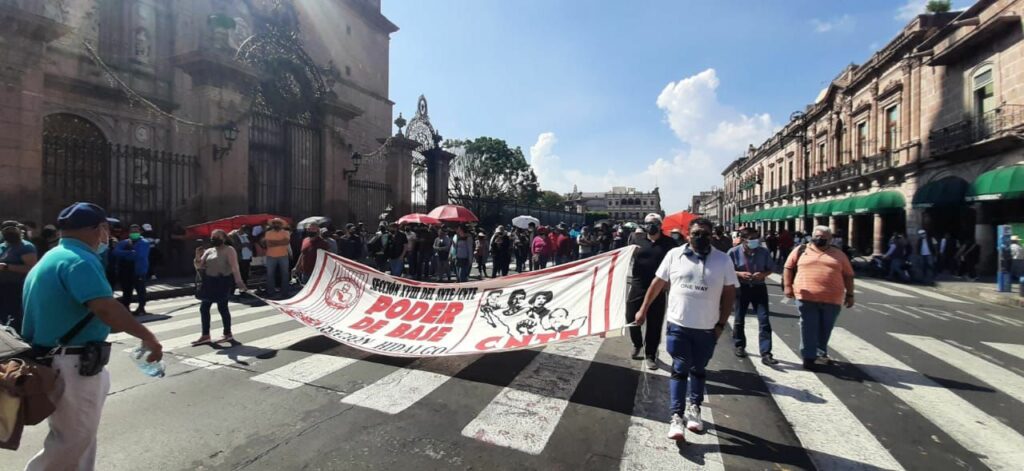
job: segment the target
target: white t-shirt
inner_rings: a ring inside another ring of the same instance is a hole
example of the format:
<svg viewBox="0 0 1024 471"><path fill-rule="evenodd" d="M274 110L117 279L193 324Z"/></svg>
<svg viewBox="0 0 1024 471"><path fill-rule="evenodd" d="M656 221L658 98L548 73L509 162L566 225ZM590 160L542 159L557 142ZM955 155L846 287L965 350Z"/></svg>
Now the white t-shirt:
<svg viewBox="0 0 1024 471"><path fill-rule="evenodd" d="M740 286L735 269L728 255L716 249L712 249L705 260L701 260L696 253L690 250L688 244L669 250L655 274L658 278L669 283L669 295L666 313L666 320L683 327L698 329L712 329L719 320L721 295L724 285Z"/></svg>

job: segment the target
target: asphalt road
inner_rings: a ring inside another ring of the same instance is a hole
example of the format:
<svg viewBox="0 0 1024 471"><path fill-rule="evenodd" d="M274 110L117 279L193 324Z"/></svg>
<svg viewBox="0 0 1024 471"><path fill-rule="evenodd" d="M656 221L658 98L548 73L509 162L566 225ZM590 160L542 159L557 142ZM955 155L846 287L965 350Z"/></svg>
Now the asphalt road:
<svg viewBox="0 0 1024 471"><path fill-rule="evenodd" d="M169 349L167 378L150 379L138 372L123 352L135 343L119 335L110 367L113 380L100 431L98 470L482 469L489 470L874 469L1019 469L1024 459L1024 312L918 287L909 287L873 280L858 280L858 306L842 312L830 347L837 364L819 373L804 372L796 362L799 338L795 306L782 303L778 285L771 286L776 368L757 362L755 317L747 319L750 358L735 358L727 330L710 365L705 408L706 434L688 434L684 446L667 440L668 377L664 369L651 374L630 358L626 337L591 338L541 349L481 356L420 360L370 356L336 343L263 306L232 305L235 335L244 345L221 349L187 346L198 334L198 311L193 298L179 298L151 304L148 322ZM19 452L0 451L0 470L19 469L40 448L47 426L28 429Z"/></svg>

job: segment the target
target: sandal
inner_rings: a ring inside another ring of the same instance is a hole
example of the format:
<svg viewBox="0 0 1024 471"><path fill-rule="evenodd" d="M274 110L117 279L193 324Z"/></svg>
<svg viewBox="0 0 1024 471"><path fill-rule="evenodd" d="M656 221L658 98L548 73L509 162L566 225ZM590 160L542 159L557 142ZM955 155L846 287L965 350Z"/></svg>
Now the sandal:
<svg viewBox="0 0 1024 471"><path fill-rule="evenodd" d="M201 336L200 338L195 341L194 340L191 344L193 347L211 343L211 340L209 336Z"/></svg>

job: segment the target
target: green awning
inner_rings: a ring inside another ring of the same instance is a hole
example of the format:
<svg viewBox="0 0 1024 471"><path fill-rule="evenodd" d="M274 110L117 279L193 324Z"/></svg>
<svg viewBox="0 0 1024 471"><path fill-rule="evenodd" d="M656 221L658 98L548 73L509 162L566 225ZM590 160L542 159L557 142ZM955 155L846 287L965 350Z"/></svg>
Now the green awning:
<svg viewBox="0 0 1024 471"><path fill-rule="evenodd" d="M848 197L834 202L832 206L832 215L840 216L843 215L850 215L854 214L857 201L860 197Z"/></svg>
<svg viewBox="0 0 1024 471"><path fill-rule="evenodd" d="M828 216L832 214L832 209L833 201L824 201L810 204L808 209L808 213L813 216L818 217L824 216Z"/></svg>
<svg viewBox="0 0 1024 471"><path fill-rule="evenodd" d="M870 214L890 212L901 210L905 208L905 200L902 193L891 190L886 191L882 191L855 198L854 209L854 214Z"/></svg>
<svg viewBox="0 0 1024 471"><path fill-rule="evenodd" d="M918 189L913 198L912 202L912 206L916 208L927 208L935 206L950 206L964 204L964 199L970 185L962 178L955 176L949 176L944 178L930 182Z"/></svg>
<svg viewBox="0 0 1024 471"><path fill-rule="evenodd" d="M989 171L982 174L971 184L965 199L969 201L980 201L1014 199L1024 199L1024 164L1018 164Z"/></svg>
<svg viewBox="0 0 1024 471"><path fill-rule="evenodd" d="M781 211L785 208L779 207L775 207L777 208L773 208L766 210L765 219L769 221L776 221L780 220Z"/></svg>

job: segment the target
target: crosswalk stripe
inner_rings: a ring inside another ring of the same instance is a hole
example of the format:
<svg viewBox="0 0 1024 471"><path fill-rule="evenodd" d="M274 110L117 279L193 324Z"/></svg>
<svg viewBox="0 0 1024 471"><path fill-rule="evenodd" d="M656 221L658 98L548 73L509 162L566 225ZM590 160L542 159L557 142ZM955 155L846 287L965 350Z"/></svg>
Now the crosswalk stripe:
<svg viewBox="0 0 1024 471"><path fill-rule="evenodd" d="M931 312L912 306L905 306L909 309L939 320L945 321L949 320L949 318L941 316L938 314Z"/></svg>
<svg viewBox="0 0 1024 471"><path fill-rule="evenodd" d="M492 444L536 455L542 452L568 404L570 398L599 349L602 339L595 337L587 337L570 342L547 346L530 362L512 382L499 393L483 411L462 430L462 435Z"/></svg>
<svg viewBox="0 0 1024 471"><path fill-rule="evenodd" d="M232 325L232 334L237 337L238 335L264 328L273 326L284 323L295 322L292 318L284 315L273 315L255 320ZM165 352L185 347L190 346L192 341L198 338L198 333L193 333L161 341Z"/></svg>
<svg viewBox="0 0 1024 471"><path fill-rule="evenodd" d="M1024 437L997 419L985 413L970 403L928 377L842 328L835 328L829 346L877 381L891 393L936 425L967 449L979 455L979 459L992 469L1001 470L1019 469L1024 457Z"/></svg>
<svg viewBox="0 0 1024 471"><path fill-rule="evenodd" d="M295 389L305 384L310 383L360 361L360 359L344 357L326 354L311 354L306 357L278 368L250 378L255 381L287 389Z"/></svg>
<svg viewBox="0 0 1024 471"><path fill-rule="evenodd" d="M893 315L882 310L871 307L866 304L859 304L854 307L856 307L863 308L883 315L891 317Z"/></svg>
<svg viewBox="0 0 1024 471"><path fill-rule="evenodd" d="M859 286L864 288L894 297L912 298L915 296L894 290L887 287L858 278L855 281L855 286Z"/></svg>
<svg viewBox="0 0 1024 471"><path fill-rule="evenodd" d="M303 326L269 337L219 350L214 351L197 357L184 359L183 363L211 370L248 361L310 337L320 335L319 333L303 325Z"/></svg>
<svg viewBox="0 0 1024 471"><path fill-rule="evenodd" d="M648 383L651 376L666 378L670 376L670 372L662 369L651 372L637 360L637 367L642 369L641 377L634 400L634 408L627 433L619 467L620 471L633 471L724 470L718 437L714 427L714 415L707 399L702 407L702 417L705 422L705 434L686 433L687 444L681 450L675 442L666 438L668 424L670 399L667 384L659 384L657 388L651 388ZM660 348L658 356L660 360L671 368L672 360L665 348ZM661 421L648 418L650 417L665 417Z"/></svg>
<svg viewBox="0 0 1024 471"><path fill-rule="evenodd" d="M1011 325L1007 323L997 319L988 318L958 310L957 309L956 313L966 316L972 317L991 323L995 325L1002 326Z"/></svg>
<svg viewBox="0 0 1024 471"><path fill-rule="evenodd" d="M394 415L403 411L425 397L444 384L463 369L479 359L482 355L463 355L459 356L428 358L423 358L343 398L341 402L375 410Z"/></svg>
<svg viewBox="0 0 1024 471"><path fill-rule="evenodd" d="M1024 378L1000 366L952 346L940 340L930 337L905 334L890 333L895 337L939 359L988 384L1019 401L1024 402Z"/></svg>
<svg viewBox="0 0 1024 471"><path fill-rule="evenodd" d="M895 284L884 282L879 282L888 284L890 286L910 291L934 299L945 302L964 304L969 304L969 302L944 295L931 290L917 287L912 285L904 284Z"/></svg>
<svg viewBox="0 0 1024 471"><path fill-rule="evenodd" d="M1005 353L1024 360L1024 345L994 342L982 342L983 344L1001 351Z"/></svg>
<svg viewBox="0 0 1024 471"><path fill-rule="evenodd" d="M196 315L180 316L177 317L188 317L175 320L161 322L157 322L146 326L154 334L171 331L187 327L200 325L198 310L191 313ZM245 317L257 314L273 311L273 308L268 306L258 306L244 309L231 313L232 321ZM131 335L124 333L117 333L109 336L107 341L114 342L118 342L133 339ZM214 310L211 314L212 321L219 321L219 314Z"/></svg>
<svg viewBox="0 0 1024 471"><path fill-rule="evenodd" d="M918 307L914 307L915 310L919 310L937 313L939 315L954 320L958 320L969 323L974 324L979 324L981 323L973 318L968 318L963 316L959 316L953 313L948 312L934 308L920 306Z"/></svg>
<svg viewBox="0 0 1024 471"><path fill-rule="evenodd" d="M1023 321L998 314L990 313L990 315L1002 321L1015 326L1019 327L1024 326L1024 321Z"/></svg>
<svg viewBox="0 0 1024 471"><path fill-rule="evenodd" d="M911 317L917 319L922 319L922 317L914 313L907 311L896 306L890 304L880 303L871 303L871 304L885 307L894 311Z"/></svg>
<svg viewBox="0 0 1024 471"><path fill-rule="evenodd" d="M188 298L172 298L165 300L147 302L147 311L152 313L155 310L160 310L175 309L182 306L198 305L200 301L194 298L190 297Z"/></svg>
<svg viewBox="0 0 1024 471"><path fill-rule="evenodd" d="M900 465L877 439L818 377L814 372L801 369L802 358L787 346L778 335L773 333L773 354L781 363L775 367L762 364L758 355L750 354L751 361L757 372L765 381L767 388L818 469L850 469L853 464L858 468L903 469ZM746 323L746 337L756 339L758 334L757 327L752 323Z"/></svg>

